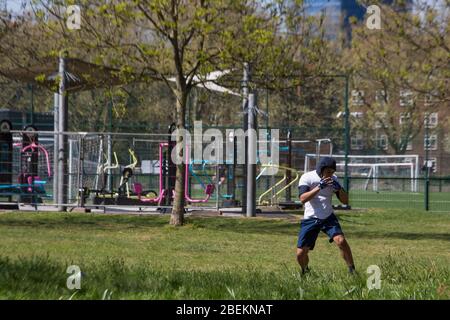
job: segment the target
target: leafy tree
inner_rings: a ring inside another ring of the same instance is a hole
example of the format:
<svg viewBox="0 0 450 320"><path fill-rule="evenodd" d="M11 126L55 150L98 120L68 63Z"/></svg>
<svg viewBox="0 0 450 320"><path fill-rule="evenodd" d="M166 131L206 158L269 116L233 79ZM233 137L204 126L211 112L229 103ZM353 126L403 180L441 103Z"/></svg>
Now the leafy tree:
<svg viewBox="0 0 450 320"><path fill-rule="evenodd" d="M356 100L360 99L361 103L352 111L364 111L367 116L355 123L354 129L364 132L366 136L373 136L375 131L379 131L387 136L388 141L395 153L402 154L406 152L407 146L422 130L424 122L424 114L435 111L448 103L449 82L448 51L450 40L448 34L448 19L443 20L439 18L438 12L432 7L421 6L423 18L415 11L405 10L402 0L393 5L385 5L378 3L381 8L382 30L370 30L364 25L355 25L353 32L352 48L343 56L345 63L353 73L353 88L357 91L365 91L364 95L359 98L355 96Z"/></svg>
<svg viewBox="0 0 450 320"><path fill-rule="evenodd" d="M212 71L227 68L242 68L242 62L249 62L254 66L258 65L259 69L255 68L255 73L269 65L274 69L274 58L282 64L280 56L282 50L281 41L274 35L278 24L276 10L269 10L270 5L262 5L257 1L185 1L169 0L149 1L145 0L127 1L81 1L83 15L81 30L70 31L65 28L65 20L64 9L71 1L40 1L37 7L38 17L42 20L48 20L46 24L40 23L50 37L56 35L59 40L58 49L66 49L78 57L88 57L94 63L117 67L120 71L119 76L128 81L163 81L171 91L175 99L174 113L178 130L185 128L186 109L188 97L193 87L197 85L196 78ZM175 196L171 219L171 224L178 225L183 224L184 200L184 165L177 165ZM183 139L181 132L177 135L177 143L181 143ZM178 155L182 158L182 150Z"/></svg>
<svg viewBox="0 0 450 320"><path fill-rule="evenodd" d="M142 91L162 82L172 95L158 112L160 119L171 115L176 121L178 129L184 129L187 107L191 91L205 80L205 75L216 70L232 70L232 76L224 80L226 86L236 91L240 90L241 72L244 63L250 63L252 70L252 87L272 88L276 90L300 84L295 75L306 74L307 64L321 61L321 41L311 28L312 23L301 15L302 1L211 0L135 0L131 1L119 0L104 1L98 0L35 0L32 16L7 26L7 40L0 44L0 53L6 57L1 63L8 66L26 66L42 62L49 57L57 57L62 50L67 50L70 56L117 69L116 75L127 84L113 91L112 97L115 104L115 117L124 121L139 114L142 106L148 105L154 107L155 103L146 103L142 96ZM184 165L177 165L175 196L170 224L182 225L184 217ZM81 30L69 30L66 25L67 16L66 7L74 3L81 7ZM74 98L85 102L86 112L93 106L106 105L109 98L106 94L101 97L90 94L77 94ZM234 121L230 114L217 107L207 112L211 124L216 125L223 120ZM99 113L89 121L106 123L106 111ZM183 140L180 130L176 141L180 144ZM139 110L132 107L140 105L137 101L141 102ZM201 92L197 95L201 102ZM182 149L178 155L182 158Z"/></svg>

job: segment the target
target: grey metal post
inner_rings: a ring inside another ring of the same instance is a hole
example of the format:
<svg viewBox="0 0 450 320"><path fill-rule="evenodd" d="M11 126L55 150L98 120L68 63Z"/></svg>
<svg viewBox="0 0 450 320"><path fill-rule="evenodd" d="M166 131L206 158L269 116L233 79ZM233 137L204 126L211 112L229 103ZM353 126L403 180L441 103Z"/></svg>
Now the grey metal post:
<svg viewBox="0 0 450 320"><path fill-rule="evenodd" d="M320 162L321 154L320 156L321 150L321 145L322 139L317 139L316 142L316 165Z"/></svg>
<svg viewBox="0 0 450 320"><path fill-rule="evenodd" d="M53 200L56 204L58 200L58 179L56 175L55 177L55 171L58 166L58 149L59 133L59 107L58 105L59 101L59 97L58 93L54 93L54 133L55 131L54 138L54 149L53 156L54 154L53 165Z"/></svg>
<svg viewBox="0 0 450 320"><path fill-rule="evenodd" d="M58 117L59 121L58 126L60 135L58 139L58 159L57 174L58 184L57 188L58 192L58 211L66 211L66 207L62 205L67 202L67 189L65 186L67 179L66 150L67 140L67 136L61 134L62 132L66 132L68 127L67 124L67 109L68 99L66 91L65 66L65 62L66 53L64 52L60 54L59 65L59 77L60 81L59 88L59 108Z"/></svg>
<svg viewBox="0 0 450 320"><path fill-rule="evenodd" d="M79 150L77 174L77 188L78 200L77 205L81 207L84 207L84 195L82 191L84 186L84 174L83 170L84 166L84 135L82 135L81 137L80 135L78 142L79 146Z"/></svg>
<svg viewBox="0 0 450 320"><path fill-rule="evenodd" d="M73 144L74 140L70 139L69 142L69 151L68 170L68 199L69 201L73 199L72 197L73 189L72 191L73 179Z"/></svg>
<svg viewBox="0 0 450 320"><path fill-rule="evenodd" d="M253 93L249 94L248 107L248 133L247 168L247 178L246 209L247 207L246 213L247 217L252 217L256 216L256 170L257 148L256 121L256 112L255 108L256 104L256 94Z"/></svg>
<svg viewBox="0 0 450 320"><path fill-rule="evenodd" d="M112 166L112 152L113 154L112 145L112 138L111 134L107 134L107 158L108 166ZM112 193L112 182L113 184L112 177L112 170L108 167L107 174L107 190ZM108 108L109 128L109 132L112 132L112 101L110 100L108 104Z"/></svg>
<svg viewBox="0 0 450 320"><path fill-rule="evenodd" d="M429 212L429 190L430 182L429 175L430 177L429 156L429 147L430 143L429 136L429 113L427 113L425 119L425 171L425 190L424 188L425 195L424 200L425 210Z"/></svg>
<svg viewBox="0 0 450 320"><path fill-rule="evenodd" d="M350 150L350 114L348 101L349 99L349 79L348 75L345 75L345 94L344 99L345 111L344 115L345 127L345 154L344 181L344 188L348 194L350 191L350 186L349 175L348 164L349 160L348 158Z"/></svg>
<svg viewBox="0 0 450 320"><path fill-rule="evenodd" d="M287 167L292 168L292 132L289 128L287 135L288 154L287 158ZM290 202L292 197L291 194L291 187L289 186L286 190L286 201ZM286 186L290 183L292 179L290 170L286 170Z"/></svg>
<svg viewBox="0 0 450 320"><path fill-rule="evenodd" d="M242 105L244 117L243 122L245 133L248 129L248 105L249 99L248 95L249 95L248 83L250 79L250 69L248 63L244 63L243 77L242 88L243 100ZM245 164L243 168L243 186L241 198L242 214L246 208L247 192L247 181L246 177L248 177L247 171L248 157L247 155L248 151L248 144L246 141L245 146Z"/></svg>
<svg viewBox="0 0 450 320"><path fill-rule="evenodd" d="M99 169L100 167L103 171L102 164L102 160L104 145L104 137L102 134L100 137L100 145L98 158L97 165L97 170L95 179L94 188L95 190L99 190L100 181L99 180L102 175ZM134 145L134 137L133 139L133 147ZM70 151L69 153L69 158L70 156ZM70 187L70 182L69 184L69 189ZM69 173L69 177L70 179L70 175Z"/></svg>
<svg viewBox="0 0 450 320"><path fill-rule="evenodd" d="M219 194L220 196L219 190L220 186L219 181L220 183L219 170L219 165L220 164L216 163L216 179L215 184L216 202L216 211L219 212Z"/></svg>

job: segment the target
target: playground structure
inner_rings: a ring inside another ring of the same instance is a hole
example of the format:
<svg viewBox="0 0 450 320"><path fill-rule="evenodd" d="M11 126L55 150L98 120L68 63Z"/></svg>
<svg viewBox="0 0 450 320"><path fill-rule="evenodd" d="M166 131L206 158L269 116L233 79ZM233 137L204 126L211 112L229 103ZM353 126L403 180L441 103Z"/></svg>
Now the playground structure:
<svg viewBox="0 0 450 320"><path fill-rule="evenodd" d="M66 185L67 201L62 204L70 208L132 207L169 213L174 197L175 175L175 166L172 162L170 155L175 144L169 138L169 134L145 134L68 132L63 134L68 144ZM54 133L34 130L10 130L6 125L2 137L5 144L0 156L4 160L3 172L8 175L2 175L1 197L11 204L28 204L36 208L53 207L60 205L54 197L51 180L54 176L52 168ZM193 159L189 144L186 149L185 168L185 192L184 197L188 210L201 209L218 210L222 208L241 206L242 191L245 177L242 166L231 161L220 163L212 161ZM293 160L293 153L302 155L309 151L317 150L318 141L296 140L291 139L290 134L286 140L280 140L281 164L276 166L279 170L278 175L264 175L267 169L276 165L258 163L257 192L258 206L278 206L283 208L283 204L289 203L298 208L302 205L290 196L292 186L296 191L296 184L301 173L292 167L299 167ZM25 168L15 165L12 159L20 159ZM168 132L174 131L172 126ZM16 192L10 192L12 187Z"/></svg>
<svg viewBox="0 0 450 320"><path fill-rule="evenodd" d="M1 149L0 160L1 158L0 171L0 197L4 198L6 197L11 204L13 198L18 197L17 201L24 203L42 203L44 199L52 198L46 191L46 185L52 174L48 149L43 144L39 142L36 130L33 126L26 126L19 137L14 137L11 132L12 126L9 121L3 120L0 125L1 131L0 139Z"/></svg>
<svg viewBox="0 0 450 320"><path fill-rule="evenodd" d="M111 87L121 84L122 80L115 75L116 70L70 58L63 52L59 57L58 66L49 62L44 71L36 67L25 70L4 70L3 75L12 79L35 84L36 75L45 74L45 81L36 84L52 89L59 87L55 95L54 118L54 131L43 131L37 132L41 141L48 141L46 157L38 156L38 162L45 158L48 163L52 163L53 176L48 165L48 180L29 178L26 183L39 184L42 180L46 185L46 194L51 198L44 202L55 207L57 211L65 211L69 208L93 206L154 206L166 210L170 210L174 196L176 166L171 163L170 158L174 144L167 138L167 134L98 132L68 132L68 101L70 93L102 87ZM280 176L265 176L259 175L267 169L276 167L271 163L253 163L246 160L245 164L237 166L235 162L222 164L218 163L203 163L201 176L208 172L207 183L200 181L199 172L194 169L199 159L192 159L192 163L186 163L185 172L185 190L184 199L186 204L206 207L214 204L213 208L217 210L221 207L239 207L243 213L253 217L256 212L256 205L271 205L286 208L290 207L297 208L301 206L296 195L292 196L292 189L301 173L295 169L305 166L301 159L308 153L315 153L318 159L322 153L322 145L329 143L329 154L333 154L331 139L293 140L291 132L288 132L284 141L280 141L280 153L284 152L285 159L280 159ZM260 128L257 124L258 114L265 114L258 108L255 88L250 88L251 74L249 65L244 63L244 76L241 85L242 93L230 92L233 96L241 97L244 117L243 126L236 127L245 131ZM248 137L245 144L245 158L253 157L253 146L261 141ZM140 143L148 144L142 155L135 147ZM15 140L20 140L21 130L12 130ZM223 93L225 88L216 85L212 90ZM215 79L228 72L213 72ZM36 199L31 199L30 203L36 205ZM175 130L173 123L168 132ZM12 176L19 171L12 169ZM209 86L209 82L198 85ZM38 170L43 171L41 163ZM14 202L11 197L7 202ZM295 144L306 144L304 147ZM90 79L97 79L93 83Z"/></svg>
<svg viewBox="0 0 450 320"><path fill-rule="evenodd" d="M175 167L169 156L174 146L167 133L152 134L87 132L64 132L68 144L66 185L67 201L62 204L70 210L78 209L99 211L133 211L163 213L170 213L174 196ZM54 170L52 164L55 157L53 151L54 133L49 131L13 130L4 121L0 137L1 180L0 193L3 208L16 208L30 210L55 210L59 204L54 196L53 188ZM279 164L256 162L256 198L257 210L274 212L286 209L298 209L302 206L297 196L297 186L300 175L305 171L313 170L320 157L332 155L337 161L337 175L344 181L344 154L333 154L331 140L295 140L289 132L285 132L278 138ZM242 201L245 177L244 166L229 158L222 163L193 157L192 147L188 145L184 166L186 211L242 212ZM374 155L349 155L348 163L352 191L369 202L371 192L385 192L402 190L413 195L420 195L419 160L417 155L390 156ZM436 185L432 187L438 192L445 192L449 188L444 184ZM273 175L265 175L273 167L279 171ZM267 139L269 141L258 140L258 144L276 141Z"/></svg>
<svg viewBox="0 0 450 320"><path fill-rule="evenodd" d="M46 87L53 91L58 88L55 94L54 117L54 132L36 132L39 136L53 142L53 153L49 152L47 156L47 163L52 160L54 174L51 205L55 206L57 211L64 211L73 206L84 207L89 204L93 195L93 205L152 205L156 204L160 207L170 208L174 192L176 167L169 160L173 145L169 139L166 152L159 162L159 175L153 175L159 178L160 187L157 196L147 196L156 194L155 178L143 182L142 163L153 164L151 170L155 170L155 161L158 157L154 154L144 158L137 154L135 159L125 165L125 155L130 148L130 141L123 141L143 137L150 137L153 143L159 145L168 141L160 136L149 134L135 134L126 138L127 133L118 134L111 132L86 132L72 133L68 131L68 103L70 93L102 87L112 87L123 83L123 79L117 76L117 70L93 64L74 58L68 58L68 52L61 52L58 62L49 60L44 69L39 66L33 66L24 70L20 68L11 70L3 70L2 75L9 78ZM249 216L254 216L256 212L257 183L256 178L258 166L266 163L255 164L248 160L239 168L232 164L226 164L227 174L231 179L227 184L227 205L240 205L241 211ZM242 94L231 91L216 85L212 90L219 92L227 92L242 99L244 121L241 127L244 131L257 129L257 115L261 113L257 106L257 98L255 88L250 88L251 74L249 63L244 63L243 68ZM215 185L209 183L201 191L204 195L199 197L189 174L189 164L186 162L185 173L187 190L184 196L186 203L206 204L210 200L215 190L215 208L219 210L219 187L223 181L219 177L219 163L214 163L216 175ZM254 146L258 143L256 139L250 136L246 140L244 153L247 159L257 156L253 154ZM283 180L287 185L285 189L287 203L291 201L292 171L287 169L286 176ZM230 71L213 73L207 77L216 79ZM118 156L116 165L112 167L112 158L115 151ZM209 83L202 81L197 85L208 87ZM270 188L269 182L266 177L266 185L263 192ZM38 181L33 171L31 182ZM93 147L92 151L84 152L88 145ZM35 82L38 74L44 81ZM272 197L268 203L280 202ZM106 148L106 162L102 163L105 152ZM21 134L21 130L13 131L14 134ZM140 169L138 163L137 158L141 158ZM117 187L117 175L121 178ZM103 185L99 189L99 183L102 179ZM38 203L32 200L33 206ZM278 182L277 187L283 184Z"/></svg>

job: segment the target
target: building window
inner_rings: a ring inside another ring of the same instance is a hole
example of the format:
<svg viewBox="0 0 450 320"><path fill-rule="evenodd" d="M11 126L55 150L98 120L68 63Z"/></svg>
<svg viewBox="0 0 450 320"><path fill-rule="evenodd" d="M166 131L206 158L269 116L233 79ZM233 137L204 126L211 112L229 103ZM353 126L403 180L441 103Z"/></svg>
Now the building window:
<svg viewBox="0 0 450 320"><path fill-rule="evenodd" d="M383 150L387 150L388 148L388 140L386 135L382 135L378 136L376 141L377 147L377 149Z"/></svg>
<svg viewBox="0 0 450 320"><path fill-rule="evenodd" d="M413 143L411 138L402 138L400 141L400 142L403 146L405 142L405 140L407 140L406 145L406 151L410 151L413 150Z"/></svg>
<svg viewBox="0 0 450 320"><path fill-rule="evenodd" d="M428 161L428 167L429 167L431 172L436 173L437 171L437 158L429 158ZM424 162L424 167L427 168L427 163L425 159Z"/></svg>
<svg viewBox="0 0 450 320"><path fill-rule="evenodd" d="M410 113L404 113L400 115L399 122L400 125L410 123Z"/></svg>
<svg viewBox="0 0 450 320"><path fill-rule="evenodd" d="M425 137L424 140L424 146L425 150L437 150L437 135L430 135L429 137Z"/></svg>
<svg viewBox="0 0 450 320"><path fill-rule="evenodd" d="M351 97L351 104L354 106L360 106L364 105L364 91L360 90L352 90Z"/></svg>
<svg viewBox="0 0 450 320"><path fill-rule="evenodd" d="M378 112L377 114L376 112L375 127L377 129L379 129L383 127L383 122L386 127L389 125L386 122L386 112Z"/></svg>
<svg viewBox="0 0 450 320"><path fill-rule="evenodd" d="M362 150L364 145L363 142L363 138L361 134L357 134L357 135L351 138L351 149L354 150Z"/></svg>
<svg viewBox="0 0 450 320"><path fill-rule="evenodd" d="M435 91L430 94L427 94L425 95L424 104L425 107L429 107L434 105L438 103L439 102L438 93Z"/></svg>
<svg viewBox="0 0 450 320"><path fill-rule="evenodd" d="M412 151L413 149L413 143L411 139L410 139L407 144L406 149L408 151Z"/></svg>
<svg viewBox="0 0 450 320"><path fill-rule="evenodd" d="M400 106L405 106L403 107L412 106L414 101L412 91L408 90L401 90L400 93Z"/></svg>
<svg viewBox="0 0 450 320"><path fill-rule="evenodd" d="M357 119L362 119L364 117L364 113L362 112L353 112L349 113L352 114L350 115Z"/></svg>
<svg viewBox="0 0 450 320"><path fill-rule="evenodd" d="M434 112L436 113L425 113L424 118L424 125L428 128L433 128L437 127L438 123L438 113ZM427 116L428 114L428 118L427 120Z"/></svg>
<svg viewBox="0 0 450 320"><path fill-rule="evenodd" d="M375 94L375 99L378 104L383 105L387 102L388 102L388 98L387 94L385 90L377 90Z"/></svg>

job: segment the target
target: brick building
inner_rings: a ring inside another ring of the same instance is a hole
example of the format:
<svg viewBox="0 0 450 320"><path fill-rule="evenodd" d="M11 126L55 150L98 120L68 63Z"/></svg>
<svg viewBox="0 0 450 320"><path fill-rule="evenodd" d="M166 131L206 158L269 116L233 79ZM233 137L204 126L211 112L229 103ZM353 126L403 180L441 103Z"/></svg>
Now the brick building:
<svg viewBox="0 0 450 320"><path fill-rule="evenodd" d="M406 144L405 155L418 155L420 163L425 164L426 157L432 164L432 174L436 176L450 176L450 107L448 103L440 103L432 102L430 98L415 97L411 91L401 89L394 101L390 101L390 106L395 109L393 114L398 114L398 125L400 126L408 123L409 112L407 112L414 103L416 107L414 112L418 112L420 114L415 114L422 123L417 122L413 124L416 128L414 137L405 141ZM384 95L384 92L377 91L373 92L367 92L360 90L352 90L350 98L351 117L353 128L351 132L351 141L350 148L352 154L381 154L392 155L398 153L390 146L386 132L390 128L384 129L381 124L376 121L371 121L367 127L358 126L358 122L363 123L367 126L367 104L378 100L380 95ZM377 112L376 117L382 119L386 116L386 112Z"/></svg>

